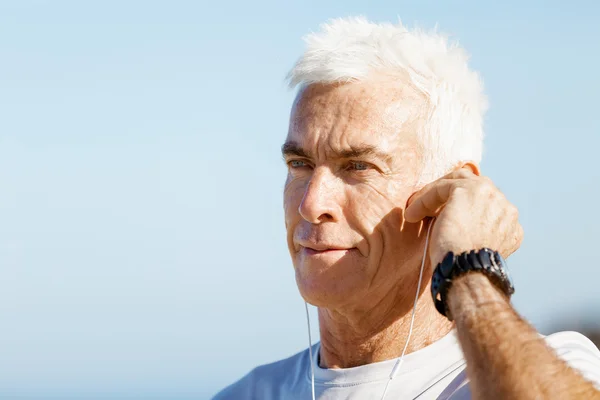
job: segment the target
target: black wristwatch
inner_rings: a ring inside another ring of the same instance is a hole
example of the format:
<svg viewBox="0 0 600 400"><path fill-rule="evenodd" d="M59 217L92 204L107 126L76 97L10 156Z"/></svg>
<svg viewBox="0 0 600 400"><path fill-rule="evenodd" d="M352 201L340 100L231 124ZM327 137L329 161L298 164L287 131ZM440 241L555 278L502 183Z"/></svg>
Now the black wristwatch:
<svg viewBox="0 0 600 400"><path fill-rule="evenodd" d="M448 253L440 264L434 270L431 287L432 297L437 310L452 322L453 318L447 306L447 295L453 279L472 271L483 273L501 290L502 290L509 299L515 290L504 260L498 252L485 248L478 251L465 252L457 256L452 252Z"/></svg>

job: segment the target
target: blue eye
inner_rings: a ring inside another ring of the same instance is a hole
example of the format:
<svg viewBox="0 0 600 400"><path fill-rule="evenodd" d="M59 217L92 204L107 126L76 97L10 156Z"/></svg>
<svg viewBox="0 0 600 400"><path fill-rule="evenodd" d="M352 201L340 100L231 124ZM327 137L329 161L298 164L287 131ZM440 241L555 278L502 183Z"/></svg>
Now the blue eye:
<svg viewBox="0 0 600 400"><path fill-rule="evenodd" d="M304 161L298 160L293 160L288 163L288 165L292 168L301 168L306 166L306 164Z"/></svg>
<svg viewBox="0 0 600 400"><path fill-rule="evenodd" d="M351 162L350 165L351 168L355 170L362 171L369 169L370 165L368 163L362 162Z"/></svg>

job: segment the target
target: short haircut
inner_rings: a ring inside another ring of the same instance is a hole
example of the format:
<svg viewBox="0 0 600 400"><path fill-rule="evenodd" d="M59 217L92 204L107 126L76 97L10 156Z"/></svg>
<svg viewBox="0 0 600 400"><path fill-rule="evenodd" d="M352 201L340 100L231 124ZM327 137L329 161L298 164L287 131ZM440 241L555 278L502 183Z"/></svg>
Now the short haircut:
<svg viewBox="0 0 600 400"><path fill-rule="evenodd" d="M456 43L450 43L447 36L436 31L428 32L417 29L409 30L400 22L396 25L388 23L376 24L362 17L333 19L320 27L320 31L305 36L306 50L289 73L288 78L291 87L305 87L312 84L346 83L365 79L374 73L381 72L398 76L423 94L427 101L427 111L418 135L423 151L423 164L420 182L425 183L444 175L459 163L466 161L481 162L483 146L483 119L487 106L487 100L483 92L483 84L478 74L468 67L468 54Z"/></svg>

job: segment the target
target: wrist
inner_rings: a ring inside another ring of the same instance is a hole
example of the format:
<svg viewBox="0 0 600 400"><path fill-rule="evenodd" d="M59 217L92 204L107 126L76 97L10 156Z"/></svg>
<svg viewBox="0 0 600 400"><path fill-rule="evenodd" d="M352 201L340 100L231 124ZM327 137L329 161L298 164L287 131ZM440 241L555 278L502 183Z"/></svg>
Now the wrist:
<svg viewBox="0 0 600 400"><path fill-rule="evenodd" d="M477 294L477 288L495 287L507 300L514 292L514 288L504 261L500 254L489 249L485 248L480 250L474 250L456 255L452 252L448 253L434 271L431 286L431 291L435 307L443 315L452 321L454 316L448 304L449 292L456 282L463 282L461 285L471 289L468 295L473 296ZM491 298L483 296L480 301L487 301ZM472 275L476 278L464 278Z"/></svg>
<svg viewBox="0 0 600 400"><path fill-rule="evenodd" d="M482 314L490 314L500 317L508 304L510 304L510 299L497 285L492 282L488 276L478 272L471 272L453 279L452 285L447 292L447 306L450 312L457 324L461 321L467 320Z"/></svg>

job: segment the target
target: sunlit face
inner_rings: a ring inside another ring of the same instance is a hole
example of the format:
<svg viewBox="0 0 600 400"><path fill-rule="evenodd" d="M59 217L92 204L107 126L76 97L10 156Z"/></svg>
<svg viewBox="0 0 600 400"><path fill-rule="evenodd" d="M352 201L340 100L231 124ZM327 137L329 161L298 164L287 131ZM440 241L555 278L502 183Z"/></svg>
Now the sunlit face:
<svg viewBox="0 0 600 400"><path fill-rule="evenodd" d="M289 131L283 150L288 172L284 193L284 204L288 246L296 273L297 284L303 297L312 304L323 307L349 306L358 308L367 299L373 302L405 281L411 281L415 284L424 240L420 224L403 224L403 212L408 198L415 191L421 169L421 160L416 134L425 102L422 97L409 86L384 79L372 79L367 81L338 85L313 85L301 92L292 112Z"/></svg>

